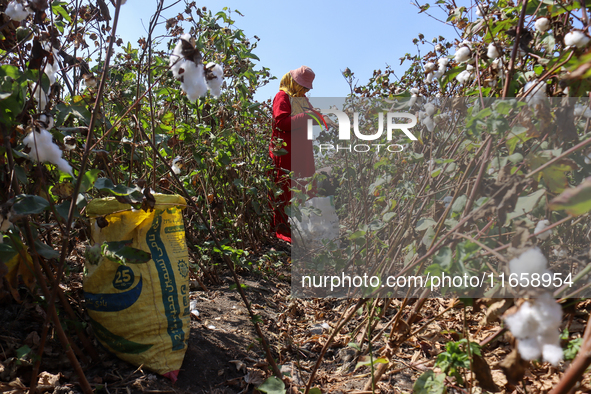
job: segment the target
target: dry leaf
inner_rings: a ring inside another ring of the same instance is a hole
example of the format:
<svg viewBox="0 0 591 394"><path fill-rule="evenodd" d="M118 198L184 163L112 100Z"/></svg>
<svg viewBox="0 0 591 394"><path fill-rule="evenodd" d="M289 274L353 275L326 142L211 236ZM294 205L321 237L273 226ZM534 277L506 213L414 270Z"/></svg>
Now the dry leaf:
<svg viewBox="0 0 591 394"><path fill-rule="evenodd" d="M255 386L257 386L261 385L264 381L264 374L262 370L252 368L248 368L248 372L244 379L246 383L251 384Z"/></svg>
<svg viewBox="0 0 591 394"><path fill-rule="evenodd" d="M239 371L243 370L246 374L247 372L247 368L245 363L239 360L230 360L229 362L235 365L235 366L238 372Z"/></svg>
<svg viewBox="0 0 591 394"><path fill-rule="evenodd" d="M37 385L38 390L42 391L52 391L59 385L59 381L61 374L54 375L45 371L44 371L39 374L38 387Z"/></svg>
<svg viewBox="0 0 591 394"><path fill-rule="evenodd" d="M493 379L489 365L483 357L476 354L473 355L472 365L473 371L480 387L485 390L491 392L498 392L500 391Z"/></svg>
<svg viewBox="0 0 591 394"><path fill-rule="evenodd" d="M505 375L509 383L517 386L525 374L528 363L521 358L516 348L514 348L512 352L499 364L499 366Z"/></svg>

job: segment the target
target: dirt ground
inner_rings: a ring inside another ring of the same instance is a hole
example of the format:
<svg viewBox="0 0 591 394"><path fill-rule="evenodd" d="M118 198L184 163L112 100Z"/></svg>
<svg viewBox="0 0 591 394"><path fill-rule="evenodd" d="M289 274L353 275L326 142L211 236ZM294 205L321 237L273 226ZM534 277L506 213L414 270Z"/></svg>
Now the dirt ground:
<svg viewBox="0 0 591 394"><path fill-rule="evenodd" d="M177 382L173 384L167 379L118 359L92 340L100 354L100 362L82 363L88 380L97 393L117 394L150 393L250 393L271 374L248 314L228 272L220 268L215 276L218 283L204 282L208 290L203 290L197 282L192 283L191 299L196 301L198 313L192 316L189 344ZM289 382L288 393L297 393L306 383L322 348L339 319L354 306L354 300L320 299L292 299L290 293L290 272L288 250L282 245L272 245L275 259L254 269L243 269L239 271L253 310L261 317L263 330L269 341L278 364ZM463 332L463 309L449 307L450 300L429 299L416 323L424 328L399 347L390 358L391 366L376 388L379 393L412 392L414 383L421 374L433 368L437 355L445 350L445 344ZM0 304L0 393L24 394L30 382L33 359L18 354L23 345L37 351L45 313L38 300L22 289L23 303ZM369 366L356 367L362 356L351 344L362 342L366 318L359 312L337 336L324 357L313 386L320 388L322 393L364 393L363 388L371 374ZM45 384L43 392L62 394L80 392L76 377L55 335L52 331L45 349L41 367ZM500 335L483 349L485 369L490 371L491 382L503 393L522 392L507 381L501 367L502 362L512 350L511 338ZM568 360L558 368L538 363L530 363L525 374L529 392L547 392L556 384L561 373L568 365ZM468 308L465 322L473 341L481 341L492 336L500 327L499 322L486 323L486 306L478 310ZM399 310L400 300L394 300L375 327L376 332L383 329L384 334L373 346L372 351L379 355L385 348L391 320ZM81 284L81 267L71 271L67 288L72 304L84 320ZM571 335L582 335L591 304L565 317ZM448 392L467 392L448 379ZM578 393L591 392L588 376Z"/></svg>

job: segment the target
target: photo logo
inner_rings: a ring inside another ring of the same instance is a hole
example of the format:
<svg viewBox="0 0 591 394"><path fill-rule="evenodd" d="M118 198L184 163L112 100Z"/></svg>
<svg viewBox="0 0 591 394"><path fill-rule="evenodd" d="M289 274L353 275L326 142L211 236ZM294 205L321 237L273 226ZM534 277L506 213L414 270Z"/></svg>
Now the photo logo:
<svg viewBox="0 0 591 394"><path fill-rule="evenodd" d="M392 141L393 130L401 130L410 140L414 141L418 139L413 135L409 129L417 125L417 118L414 114L398 112L378 113L378 128L376 132L372 134L362 134L359 127L359 112L353 112L353 133L359 140L368 141L375 141L384 135L384 117L386 120L386 141ZM399 144L359 144L342 147L340 145L326 144L319 144L320 151L327 150L342 150L360 152L366 152L370 151L372 146L379 152L381 147L385 147L390 152L401 152L405 148ZM339 140L346 141L351 141L351 122L348 115L342 111L334 109L322 109L318 110L324 115L332 114L337 116L339 134ZM307 136L308 140L313 140L313 122L315 121L320 125L325 124L324 119L318 119L314 115L312 119L308 119L307 128ZM411 122L403 123L395 123L396 119L407 119Z"/></svg>

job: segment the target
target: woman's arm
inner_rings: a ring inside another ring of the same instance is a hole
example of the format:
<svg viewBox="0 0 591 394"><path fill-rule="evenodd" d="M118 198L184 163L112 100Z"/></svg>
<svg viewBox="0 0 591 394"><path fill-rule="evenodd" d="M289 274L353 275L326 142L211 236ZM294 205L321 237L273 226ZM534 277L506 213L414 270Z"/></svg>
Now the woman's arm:
<svg viewBox="0 0 591 394"><path fill-rule="evenodd" d="M305 113L298 114L294 116L291 116L291 104L287 93L280 91L276 96L273 105L273 116L276 128L285 132L290 132L293 126L295 128L306 127L306 123L309 116Z"/></svg>

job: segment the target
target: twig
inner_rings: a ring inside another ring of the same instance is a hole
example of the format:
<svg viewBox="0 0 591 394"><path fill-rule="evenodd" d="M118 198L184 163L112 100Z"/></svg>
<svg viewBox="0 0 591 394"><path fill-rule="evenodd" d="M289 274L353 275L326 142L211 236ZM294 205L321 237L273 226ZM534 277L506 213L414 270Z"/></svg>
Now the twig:
<svg viewBox="0 0 591 394"><path fill-rule="evenodd" d="M331 333L327 341L323 347L317 360L313 368L308 381L304 390L304 394L308 394L317 371L329 346L334 338L348 322L352 318L356 312L369 298L361 298L345 318L343 318L337 326Z"/></svg>
<svg viewBox="0 0 591 394"><path fill-rule="evenodd" d="M520 44L521 35L523 30L524 23L526 12L528 0L523 0L522 8L516 32L515 40L512 51L510 60L509 69L505 81L505 83L502 94L502 98L506 98L507 96L511 80L515 65L515 61L517 53L517 49Z"/></svg>

